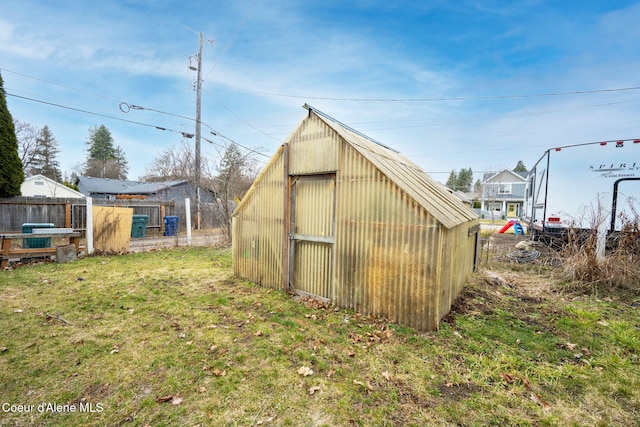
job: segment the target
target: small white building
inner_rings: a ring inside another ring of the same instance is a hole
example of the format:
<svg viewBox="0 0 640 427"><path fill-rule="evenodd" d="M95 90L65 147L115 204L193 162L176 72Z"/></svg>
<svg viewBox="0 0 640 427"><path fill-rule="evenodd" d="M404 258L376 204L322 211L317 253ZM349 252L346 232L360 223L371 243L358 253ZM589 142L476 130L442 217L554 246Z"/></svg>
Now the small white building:
<svg viewBox="0 0 640 427"><path fill-rule="evenodd" d="M84 198L85 196L81 193L42 175L37 175L27 177L21 186L21 195L27 197L41 197L64 198Z"/></svg>

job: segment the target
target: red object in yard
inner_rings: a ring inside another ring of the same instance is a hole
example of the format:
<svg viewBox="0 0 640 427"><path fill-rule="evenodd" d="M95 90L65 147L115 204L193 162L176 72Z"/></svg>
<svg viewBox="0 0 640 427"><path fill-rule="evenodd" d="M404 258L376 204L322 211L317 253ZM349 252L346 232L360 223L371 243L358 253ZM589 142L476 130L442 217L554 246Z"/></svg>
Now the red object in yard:
<svg viewBox="0 0 640 427"><path fill-rule="evenodd" d="M503 234L505 232L514 225L515 221L511 220L505 224L497 233L499 234Z"/></svg>

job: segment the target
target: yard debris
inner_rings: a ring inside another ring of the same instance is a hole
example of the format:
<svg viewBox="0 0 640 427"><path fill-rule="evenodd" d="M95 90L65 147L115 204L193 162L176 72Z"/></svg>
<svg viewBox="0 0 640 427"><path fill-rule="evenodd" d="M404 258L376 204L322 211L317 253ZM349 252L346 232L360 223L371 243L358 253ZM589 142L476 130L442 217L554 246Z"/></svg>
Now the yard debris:
<svg viewBox="0 0 640 427"><path fill-rule="evenodd" d="M298 369L297 373L305 377L313 374L313 370L310 368L306 366L303 366Z"/></svg>
<svg viewBox="0 0 640 427"><path fill-rule="evenodd" d="M309 389L309 394L312 395L317 391L318 391L322 388L319 386L314 386Z"/></svg>
<svg viewBox="0 0 640 427"><path fill-rule="evenodd" d="M531 394L530 398L536 403L543 407L544 410L549 410L551 409L551 405L542 399L541 396L534 392L531 392Z"/></svg>
<svg viewBox="0 0 640 427"><path fill-rule="evenodd" d="M70 322L60 316L52 315L48 313L45 313L46 318L47 320L52 319L60 320L61 321L67 324L71 324Z"/></svg>
<svg viewBox="0 0 640 427"><path fill-rule="evenodd" d="M307 308L318 309L322 310L327 309L331 307L331 303L327 301L327 302L323 301L319 299L306 296L300 298L299 301L304 304Z"/></svg>
<svg viewBox="0 0 640 427"><path fill-rule="evenodd" d="M21 309L16 309L15 308L14 313L21 313L24 311Z"/></svg>
<svg viewBox="0 0 640 427"><path fill-rule="evenodd" d="M511 287L507 280L506 280L501 276L498 274L494 272L486 270L485 273L486 279L490 284L495 285L507 287Z"/></svg>
<svg viewBox="0 0 640 427"><path fill-rule="evenodd" d="M170 402L174 405L178 405L182 403L183 402L183 398L177 395L164 395L166 396L157 397L156 399L157 403L165 403Z"/></svg>
<svg viewBox="0 0 640 427"><path fill-rule="evenodd" d="M529 250L519 249L508 254L508 258L519 263L531 262L540 257L541 253L535 250Z"/></svg>
<svg viewBox="0 0 640 427"><path fill-rule="evenodd" d="M542 397L534 391L530 381L525 376L517 377L505 372L501 372L500 375L508 384L513 384L519 379L525 387L526 389L530 391L530 399L540 405L545 410L551 410L551 405L542 399Z"/></svg>

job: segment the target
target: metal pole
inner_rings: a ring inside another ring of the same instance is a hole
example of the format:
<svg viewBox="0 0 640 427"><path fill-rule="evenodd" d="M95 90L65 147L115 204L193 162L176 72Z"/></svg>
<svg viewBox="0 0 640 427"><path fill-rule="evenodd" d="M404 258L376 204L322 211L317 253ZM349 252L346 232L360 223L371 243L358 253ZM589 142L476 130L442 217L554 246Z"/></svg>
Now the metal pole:
<svg viewBox="0 0 640 427"><path fill-rule="evenodd" d="M203 35L201 32L200 35L198 57L197 76L196 89L197 93L196 100L196 117L195 140L195 188L196 192L195 196L197 229L200 230L201 222L200 192L201 176L201 99L202 77L202 62L203 40Z"/></svg>

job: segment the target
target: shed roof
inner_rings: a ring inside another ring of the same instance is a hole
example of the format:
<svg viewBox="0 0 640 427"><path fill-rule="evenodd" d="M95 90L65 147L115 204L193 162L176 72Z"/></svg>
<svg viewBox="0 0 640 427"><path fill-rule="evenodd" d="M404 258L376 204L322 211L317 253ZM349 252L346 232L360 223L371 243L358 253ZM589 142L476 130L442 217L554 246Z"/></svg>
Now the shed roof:
<svg viewBox="0 0 640 427"><path fill-rule="evenodd" d="M102 194L154 194L163 189L169 188L183 183L188 181L182 181L146 182L141 182L125 180L121 180L80 176L78 179L78 187L81 193L88 195L97 193Z"/></svg>
<svg viewBox="0 0 640 427"><path fill-rule="evenodd" d="M416 164L400 153L372 139L312 107L305 104L310 114L314 114L340 135L343 139L376 167L446 227L451 228L461 224L478 218L476 213L463 204L456 196L450 193L446 187L434 180Z"/></svg>

